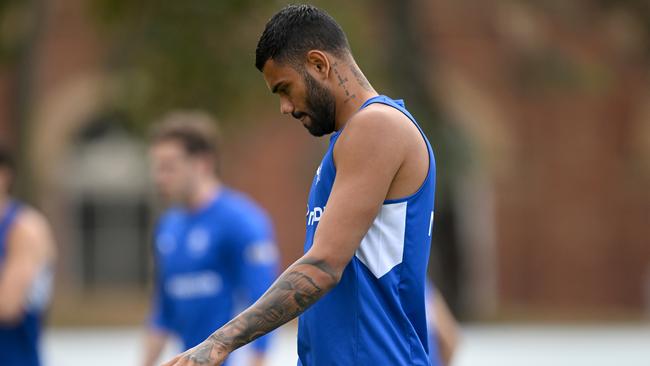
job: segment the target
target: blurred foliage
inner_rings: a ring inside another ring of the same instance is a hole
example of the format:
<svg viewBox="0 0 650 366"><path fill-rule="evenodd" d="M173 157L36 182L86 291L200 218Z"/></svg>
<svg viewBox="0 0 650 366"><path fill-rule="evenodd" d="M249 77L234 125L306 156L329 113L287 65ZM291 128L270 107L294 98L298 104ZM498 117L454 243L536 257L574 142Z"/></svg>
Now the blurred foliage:
<svg viewBox="0 0 650 366"><path fill-rule="evenodd" d="M538 1L529 0L524 2L530 6L544 11L556 17L560 17L571 20L576 27L593 26L593 17L588 16L587 12L593 9L597 10L602 15L610 15L616 12L623 13L631 19L634 23L638 23L641 32L643 33L646 40L650 39L650 1L646 0L604 0L582 1L552 0ZM650 54L650 42L646 41L644 52Z"/></svg>
<svg viewBox="0 0 650 366"><path fill-rule="evenodd" d="M532 94L544 92L553 93L574 92L593 93L604 92L614 79L612 71L602 63L575 59L555 48L545 47L535 51L522 54L521 59L513 69L514 80L517 82L518 90L524 92L528 92Z"/></svg>
<svg viewBox="0 0 650 366"><path fill-rule="evenodd" d="M0 66L11 65L16 62L25 43L32 23L33 12L28 1L8 0L0 0Z"/></svg>
<svg viewBox="0 0 650 366"><path fill-rule="evenodd" d="M125 0L93 0L91 9L99 27L100 33L110 44L107 57L107 67L117 75L123 90L115 104L125 109L133 128L137 131L142 131L150 121L171 108L198 108L207 110L217 115L226 125L244 113L260 110L260 104L275 102L267 91L260 73L254 67L254 56L256 44L266 22L272 14L286 4L285 2L257 0L191 0L180 2L137 2ZM330 1L325 4L328 11L344 1ZM339 19L345 28L352 27L353 20L348 17L349 21ZM360 7L369 2L361 0L352 7ZM354 29L348 29L348 33L355 33Z"/></svg>
<svg viewBox="0 0 650 366"><path fill-rule="evenodd" d="M647 39L650 35L650 1L646 0L597 0L596 3L600 5L604 11L623 10L638 20L643 27ZM646 42L646 52L650 52L650 42Z"/></svg>

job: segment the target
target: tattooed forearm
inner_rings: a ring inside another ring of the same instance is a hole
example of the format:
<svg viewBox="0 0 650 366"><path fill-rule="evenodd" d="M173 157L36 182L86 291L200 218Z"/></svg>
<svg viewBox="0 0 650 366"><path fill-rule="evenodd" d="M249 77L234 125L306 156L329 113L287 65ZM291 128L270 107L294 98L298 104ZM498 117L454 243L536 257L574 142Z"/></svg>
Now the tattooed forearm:
<svg viewBox="0 0 650 366"><path fill-rule="evenodd" d="M334 281L338 282L338 278L334 269L330 266L324 261L311 258L307 257L303 257L296 262L296 264L306 264L311 265L317 268L322 272L330 277Z"/></svg>
<svg viewBox="0 0 650 366"><path fill-rule="evenodd" d="M334 270L323 261L315 260L308 258L303 258L286 270L271 287L255 304L210 336L211 342L230 351L240 347L273 330L299 315L313 304L338 283L339 278Z"/></svg>
<svg viewBox="0 0 650 366"><path fill-rule="evenodd" d="M211 356L211 352L214 346L213 344L202 344L197 347L192 353L186 356L187 359L196 363L196 364L203 365L207 364L212 361Z"/></svg>

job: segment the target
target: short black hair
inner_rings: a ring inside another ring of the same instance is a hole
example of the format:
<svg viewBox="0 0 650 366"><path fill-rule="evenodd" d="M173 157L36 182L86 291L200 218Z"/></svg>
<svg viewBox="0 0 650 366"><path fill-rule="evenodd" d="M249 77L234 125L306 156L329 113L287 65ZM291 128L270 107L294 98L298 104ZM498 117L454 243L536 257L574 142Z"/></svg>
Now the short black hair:
<svg viewBox="0 0 650 366"><path fill-rule="evenodd" d="M297 64L302 56L310 50L315 49L330 52L339 57L343 56L345 52L350 50L349 44L346 35L338 23L325 11L310 5L304 4L300 5L290 5L277 12L268 22L257 44L255 65L257 69L261 71L268 60L287 61Z"/></svg>
<svg viewBox="0 0 650 366"><path fill-rule="evenodd" d="M8 169L9 171L13 172L15 168L15 164L12 153L11 152L9 148L1 144L0 145L0 168Z"/></svg>

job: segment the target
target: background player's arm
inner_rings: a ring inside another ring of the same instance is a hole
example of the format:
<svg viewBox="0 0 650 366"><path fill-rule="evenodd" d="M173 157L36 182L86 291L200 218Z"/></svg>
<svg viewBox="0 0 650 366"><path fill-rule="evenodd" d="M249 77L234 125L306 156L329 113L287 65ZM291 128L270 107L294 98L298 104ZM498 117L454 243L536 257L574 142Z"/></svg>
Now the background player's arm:
<svg viewBox="0 0 650 366"><path fill-rule="evenodd" d="M0 322L7 323L19 321L23 313L29 289L39 272L54 255L54 249L53 240L46 220L42 215L30 209L25 209L19 215L15 225L9 233L5 264L0 269L0 318Z"/></svg>
<svg viewBox="0 0 650 366"><path fill-rule="evenodd" d="M156 329L151 328L146 331L144 342L144 352L143 357L142 366L152 366L156 365L159 358L166 344L169 337L167 331Z"/></svg>
<svg viewBox="0 0 650 366"><path fill-rule="evenodd" d="M220 365L230 352L269 332L299 315L337 285L346 267L377 214L405 155L403 135L395 132L395 123L385 123L358 115L347 124L345 132L340 136L335 149L337 176L325 211L320 221L312 248L301 258L287 269L264 295L252 306L217 331L201 344L170 361L167 365Z"/></svg>
<svg viewBox="0 0 650 366"><path fill-rule="evenodd" d="M442 364L446 366L450 365L459 342L459 334L458 325L453 315L447 305L442 294L437 289L427 305L431 307L431 314L434 314L433 318L435 323L434 328L436 331L436 339L438 344L438 348Z"/></svg>
<svg viewBox="0 0 650 366"><path fill-rule="evenodd" d="M266 362L265 361L266 359L265 354L258 352L254 352L250 359L249 365L252 366L264 366Z"/></svg>
<svg viewBox="0 0 650 366"><path fill-rule="evenodd" d="M143 348L142 362L141 366L151 366L156 365L161 353L164 349L170 334L168 320L168 299L164 288L162 275L160 272L159 264L157 264L156 269L154 289L152 304L152 309L148 326L145 332L145 336Z"/></svg>

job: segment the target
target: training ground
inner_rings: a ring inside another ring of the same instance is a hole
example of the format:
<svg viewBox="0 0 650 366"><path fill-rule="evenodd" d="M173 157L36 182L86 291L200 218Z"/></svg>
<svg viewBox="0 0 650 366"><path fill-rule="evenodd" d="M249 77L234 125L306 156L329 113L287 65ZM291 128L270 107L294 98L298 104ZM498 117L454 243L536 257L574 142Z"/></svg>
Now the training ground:
<svg viewBox="0 0 650 366"><path fill-rule="evenodd" d="M581 325L577 326L557 325L464 325L463 330L463 341L453 366L555 366L650 366L650 325ZM143 331L136 328L55 328L47 331L44 341L45 366L115 366L138 366ZM295 326L291 324L280 329L272 344L268 366L292 366L296 364ZM166 354L171 355L174 347L169 347ZM241 364L234 361L234 366Z"/></svg>

